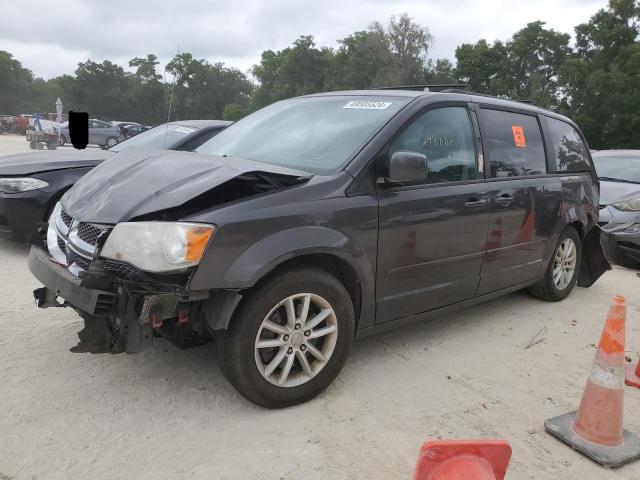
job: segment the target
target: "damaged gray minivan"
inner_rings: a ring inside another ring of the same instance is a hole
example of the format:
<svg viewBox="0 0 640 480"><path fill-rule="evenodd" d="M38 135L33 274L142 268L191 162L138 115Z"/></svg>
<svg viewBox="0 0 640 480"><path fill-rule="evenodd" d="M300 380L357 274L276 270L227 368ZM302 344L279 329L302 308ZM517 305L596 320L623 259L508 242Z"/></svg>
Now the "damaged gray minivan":
<svg viewBox="0 0 640 480"><path fill-rule="evenodd" d="M316 94L278 102L241 120L199 147L195 153L151 150L128 151L101 164L75 184L55 207L43 245L31 247L29 269L44 286L34 292L38 307L71 306L86 322L75 352L137 352L161 336L183 348L215 340L221 370L239 392L258 405L275 408L306 402L329 385L344 365L354 338L528 288L534 296L550 301L563 300L577 284L589 287L610 266L602 254L598 224L599 187L588 147L577 127L567 118L530 105L459 91L374 90Z"/></svg>

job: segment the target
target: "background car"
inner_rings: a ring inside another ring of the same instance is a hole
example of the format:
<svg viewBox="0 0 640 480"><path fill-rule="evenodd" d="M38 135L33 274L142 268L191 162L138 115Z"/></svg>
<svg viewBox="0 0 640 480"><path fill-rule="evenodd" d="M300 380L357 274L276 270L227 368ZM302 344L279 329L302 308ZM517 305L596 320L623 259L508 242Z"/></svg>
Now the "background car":
<svg viewBox="0 0 640 480"><path fill-rule="evenodd" d="M36 232L37 224L47 220L55 203L78 179L104 160L124 150L135 147L148 148L165 148L171 150L191 151L214 136L232 122L215 120L191 120L172 122L162 125L122 142L107 150L91 149L80 150L72 149L61 149L56 151L33 153L22 153L0 157L0 237L20 241L28 240L31 234Z"/></svg>
<svg viewBox="0 0 640 480"><path fill-rule="evenodd" d="M600 201L600 217L599 224L605 233L607 253L611 261L624 267L640 269L640 150L600 150L592 155L601 186Z"/></svg>
<svg viewBox="0 0 640 480"><path fill-rule="evenodd" d="M130 138L153 128L152 126L148 126L135 123L127 123L117 126L121 132L121 138L122 140Z"/></svg>
<svg viewBox="0 0 640 480"><path fill-rule="evenodd" d="M117 144L121 133L117 127L107 122L95 119L89 119L89 128L88 145L98 145L103 148L110 148ZM70 137L68 125L66 121L57 131L59 134L59 144L63 145L70 142Z"/></svg>

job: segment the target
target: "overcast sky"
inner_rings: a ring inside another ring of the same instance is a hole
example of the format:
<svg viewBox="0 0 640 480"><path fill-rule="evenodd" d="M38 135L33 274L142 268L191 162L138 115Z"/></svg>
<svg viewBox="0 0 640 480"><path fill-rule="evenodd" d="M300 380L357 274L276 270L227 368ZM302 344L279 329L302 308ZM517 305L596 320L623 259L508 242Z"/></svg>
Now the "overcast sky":
<svg viewBox="0 0 640 480"><path fill-rule="evenodd" d="M78 62L90 59L97 61L108 59L124 66L132 58L154 52L164 63L179 50L214 62L221 61L246 71L259 60L261 52L266 49L280 49L289 45L300 35L309 34L314 36L318 45L335 46L337 40L355 31L364 29L373 21L386 22L390 15L406 12L418 23L429 28L435 40L429 57L445 57L453 60L455 47L464 42L474 42L482 38L489 40L506 39L529 22L539 20L546 21L548 27L572 34L574 26L587 20L600 8L606 5L606 0L486 0L482 1L408 0L399 1L377 0L238 0L234 1L204 0L101 0L93 1L63 0L49 1L31 0L24 2L0 0L0 49L10 52L37 76L47 78L74 71Z"/></svg>

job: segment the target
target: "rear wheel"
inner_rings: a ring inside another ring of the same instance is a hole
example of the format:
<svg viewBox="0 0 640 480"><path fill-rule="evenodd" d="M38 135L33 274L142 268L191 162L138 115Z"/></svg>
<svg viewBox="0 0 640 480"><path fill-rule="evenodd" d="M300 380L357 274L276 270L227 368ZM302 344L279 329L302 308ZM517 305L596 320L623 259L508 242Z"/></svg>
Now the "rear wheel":
<svg viewBox="0 0 640 480"><path fill-rule="evenodd" d="M579 270L580 270L582 249L580 237L574 228L568 227L561 235L544 277L540 282L529 289L530 293L536 297L548 301L559 301L564 299L570 294L576 283Z"/></svg>
<svg viewBox="0 0 640 480"><path fill-rule="evenodd" d="M355 321L351 299L343 286L336 278L324 271L313 267L298 267L273 275L248 295L241 305L229 330L219 335L216 340L219 363L225 376L240 393L253 402L268 408L280 408L304 402L316 396L334 380L343 366L349 353L354 336Z"/></svg>
<svg viewBox="0 0 640 480"><path fill-rule="evenodd" d="M118 142L117 138L113 137L109 137L106 141L105 146L105 148L110 148L116 145Z"/></svg>

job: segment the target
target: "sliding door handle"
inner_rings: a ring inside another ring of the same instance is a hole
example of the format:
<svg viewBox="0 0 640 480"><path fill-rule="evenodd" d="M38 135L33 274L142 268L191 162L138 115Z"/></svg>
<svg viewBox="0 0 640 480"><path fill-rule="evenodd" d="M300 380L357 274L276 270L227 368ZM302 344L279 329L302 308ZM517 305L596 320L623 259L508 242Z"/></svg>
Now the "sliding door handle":
<svg viewBox="0 0 640 480"><path fill-rule="evenodd" d="M470 199L470 200L464 203L464 206L468 208L476 208L480 207L485 206L488 204L488 200L484 199L478 200L474 199Z"/></svg>
<svg viewBox="0 0 640 480"><path fill-rule="evenodd" d="M495 204L501 206L506 206L510 205L513 201L515 197L508 195L503 195L494 199Z"/></svg>

